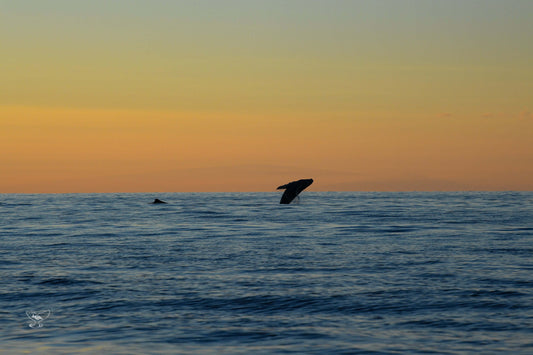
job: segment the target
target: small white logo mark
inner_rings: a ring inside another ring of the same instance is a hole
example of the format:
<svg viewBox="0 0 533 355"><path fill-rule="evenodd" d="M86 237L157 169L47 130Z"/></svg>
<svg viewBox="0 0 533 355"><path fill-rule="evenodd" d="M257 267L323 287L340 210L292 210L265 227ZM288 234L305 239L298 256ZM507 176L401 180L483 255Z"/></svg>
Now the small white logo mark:
<svg viewBox="0 0 533 355"><path fill-rule="evenodd" d="M43 326L42 322L50 316L51 312L50 310L45 310L41 311L26 311L28 318L32 321L28 324L30 328L39 328L43 327Z"/></svg>

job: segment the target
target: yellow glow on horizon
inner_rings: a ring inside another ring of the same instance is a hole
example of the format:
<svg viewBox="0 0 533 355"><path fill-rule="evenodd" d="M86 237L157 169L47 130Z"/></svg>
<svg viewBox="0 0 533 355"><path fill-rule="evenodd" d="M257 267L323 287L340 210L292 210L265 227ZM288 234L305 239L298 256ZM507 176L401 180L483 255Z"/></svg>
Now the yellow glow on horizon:
<svg viewBox="0 0 533 355"><path fill-rule="evenodd" d="M0 192L224 191L267 191L289 180L313 176L312 190L533 190L533 109L533 47L531 43L533 2L486 0L482 6L476 2L461 2L413 0L409 2L339 1L333 5L327 1L137 1L133 7L128 1L61 2L55 5L43 1L31 0L0 3L0 28L10 35L3 38L0 60Z"/></svg>
<svg viewBox="0 0 533 355"><path fill-rule="evenodd" d="M351 117L301 114L289 114L276 116L232 114L228 113L81 109L7 107L0 107L2 134L2 192L106 192L149 191L268 191L285 180L311 176L317 180L313 190L496 190L531 190L531 154L529 137L532 121L518 118L510 120L480 118L467 120L460 117L416 117L413 113L401 119L392 119L383 114L362 113Z"/></svg>

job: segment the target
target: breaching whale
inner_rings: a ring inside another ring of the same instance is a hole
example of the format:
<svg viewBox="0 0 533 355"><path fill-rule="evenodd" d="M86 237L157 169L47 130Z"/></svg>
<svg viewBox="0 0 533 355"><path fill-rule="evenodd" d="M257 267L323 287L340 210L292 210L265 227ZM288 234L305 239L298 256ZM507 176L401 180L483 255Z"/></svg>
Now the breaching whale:
<svg viewBox="0 0 533 355"><path fill-rule="evenodd" d="M167 203L163 201L156 198L152 203L153 204L165 204Z"/></svg>
<svg viewBox="0 0 533 355"><path fill-rule="evenodd" d="M313 179L300 179L302 180L293 181L285 185L277 187L277 189L286 189L281 198L280 204L290 204L292 200L298 196L302 191L313 183Z"/></svg>

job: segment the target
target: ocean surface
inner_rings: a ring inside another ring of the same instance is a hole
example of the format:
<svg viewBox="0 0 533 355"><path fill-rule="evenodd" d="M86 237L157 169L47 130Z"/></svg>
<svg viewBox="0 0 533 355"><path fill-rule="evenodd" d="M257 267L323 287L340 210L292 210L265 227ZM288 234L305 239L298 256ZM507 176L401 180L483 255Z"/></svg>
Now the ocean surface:
<svg viewBox="0 0 533 355"><path fill-rule="evenodd" d="M312 354L500 354L533 354L533 192L461 193L345 193L305 191L298 204L278 205L280 193L46 194L0 194L0 354ZM169 204L151 204L155 197Z"/></svg>

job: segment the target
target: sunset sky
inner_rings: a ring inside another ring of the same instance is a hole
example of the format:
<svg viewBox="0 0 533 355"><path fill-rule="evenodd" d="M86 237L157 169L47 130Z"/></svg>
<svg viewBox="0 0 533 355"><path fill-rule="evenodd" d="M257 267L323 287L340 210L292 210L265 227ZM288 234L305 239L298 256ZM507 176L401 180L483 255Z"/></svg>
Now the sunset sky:
<svg viewBox="0 0 533 355"><path fill-rule="evenodd" d="M178 1L118 0L108 1L38 0L0 1L0 193L89 192L273 191L279 185L301 178L315 178L311 191L376 191L533 190L533 1L527 0L359 0Z"/></svg>

